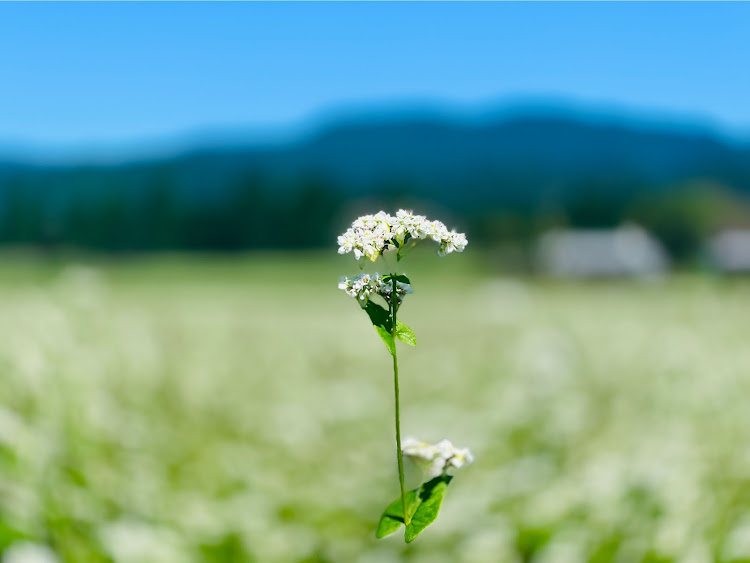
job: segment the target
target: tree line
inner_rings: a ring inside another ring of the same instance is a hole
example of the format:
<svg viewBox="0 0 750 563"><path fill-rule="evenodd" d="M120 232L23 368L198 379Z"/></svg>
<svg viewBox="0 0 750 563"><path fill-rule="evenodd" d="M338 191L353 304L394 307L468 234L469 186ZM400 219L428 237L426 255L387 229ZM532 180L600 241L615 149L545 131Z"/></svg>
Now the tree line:
<svg viewBox="0 0 750 563"><path fill-rule="evenodd" d="M34 246L50 251L71 247L111 253L142 252L171 250L228 252L261 249L306 249L331 247L354 207L359 213L376 207L392 210L401 207L420 209L426 198L411 191L407 182L385 187L374 194L347 193L323 180L312 177L291 186L282 186L256 178L244 178L215 198L188 199L167 181L150 183L133 194L124 189L70 190L61 195L34 189L20 181L3 186L0 192L0 244ZM675 185L670 189L653 190L646 186L631 192L608 191L604 186L582 184L567 190L564 197L543 199L532 204L516 205L501 202L466 204L457 209L448 202L441 202L439 192L429 204L449 211L475 244L487 246L531 242L542 232L551 228L610 228L630 221L641 225L658 237L677 261L688 261L698 253L705 238L723 227L750 227L750 207L743 195L706 181Z"/></svg>

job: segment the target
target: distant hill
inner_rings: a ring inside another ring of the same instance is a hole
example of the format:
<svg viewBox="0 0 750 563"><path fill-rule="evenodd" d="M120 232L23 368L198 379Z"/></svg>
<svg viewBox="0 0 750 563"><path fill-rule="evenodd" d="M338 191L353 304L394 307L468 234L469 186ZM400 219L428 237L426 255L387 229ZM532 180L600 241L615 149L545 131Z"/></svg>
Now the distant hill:
<svg viewBox="0 0 750 563"><path fill-rule="evenodd" d="M710 178L741 191L750 191L750 146L740 146L703 131L677 131L629 127L625 124L584 122L571 117L517 116L477 125L436 120L363 122L357 125L336 125L304 143L261 154L250 152L252 164L278 178L293 178L314 172L325 177L338 187L368 192L390 182L407 182L416 193L467 207L489 203L535 202L550 189L561 198L583 184L607 190L611 186L625 191L644 186L654 189L696 178Z"/></svg>
<svg viewBox="0 0 750 563"><path fill-rule="evenodd" d="M639 123L631 125L618 117L589 120L575 114L533 115L530 108L525 114L501 116L484 121L452 119L443 116L411 118L407 115L362 119L354 123L333 123L307 138L271 147L260 144L219 148L196 148L176 157L114 165L38 166L0 160L0 191L10 182L21 181L41 190L88 188L95 191L118 188L136 192L148 188L149 181L168 175L176 194L189 198L213 198L223 192L230 192L236 178L251 175L292 188L302 180L312 177L327 182L331 187L349 193L366 194L392 183L406 185L420 195L470 206L511 201L532 202L551 189L561 198L578 184L610 186L625 190L644 185L653 189L695 178L710 178L735 189L750 193L750 144L742 145L704 129Z"/></svg>
<svg viewBox="0 0 750 563"><path fill-rule="evenodd" d="M6 226L17 213L37 214L52 233L64 232L72 216L108 209L110 213L131 214L131 222L154 206L168 208L172 214L199 214L206 209L234 208L234 221L243 221L239 211L271 206L283 216L285 204L310 208L310 200L323 209L343 201L373 196L390 200L427 199L469 217L492 210L518 210L527 213L551 203L562 206L584 197L596 197L622 206L642 195L674 190L696 181L713 183L743 197L750 194L750 145L731 140L703 128L628 121L617 117L590 119L578 114L527 112L495 115L482 120L445 116L395 114L329 123L314 134L286 143L267 145L257 143L220 148L199 146L178 156L113 165L89 164L42 166L0 160L0 206Z"/></svg>

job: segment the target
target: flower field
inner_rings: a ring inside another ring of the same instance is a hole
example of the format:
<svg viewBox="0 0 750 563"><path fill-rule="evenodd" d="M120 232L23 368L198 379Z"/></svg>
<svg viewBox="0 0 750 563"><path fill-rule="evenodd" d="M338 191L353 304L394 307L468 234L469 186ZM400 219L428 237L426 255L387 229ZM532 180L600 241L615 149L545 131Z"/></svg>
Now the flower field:
<svg viewBox="0 0 750 563"><path fill-rule="evenodd" d="M430 562L692 562L750 562L750 281L688 275L652 282L555 283L536 279L507 278L487 270L488 257L468 250L459 262L414 259L416 299L406 302L398 314L417 334L418 350L400 347L402 434L436 442L445 437L471 449L475 459L452 485L437 521L409 546L398 537L374 538L385 491L390 499L398 497L389 358L378 335L336 285L352 259L334 255L253 255L235 258L155 257L116 262L67 260L51 264L7 255L0 262L0 548L2 563L93 562ZM410 466L407 481L418 483L417 469Z"/></svg>

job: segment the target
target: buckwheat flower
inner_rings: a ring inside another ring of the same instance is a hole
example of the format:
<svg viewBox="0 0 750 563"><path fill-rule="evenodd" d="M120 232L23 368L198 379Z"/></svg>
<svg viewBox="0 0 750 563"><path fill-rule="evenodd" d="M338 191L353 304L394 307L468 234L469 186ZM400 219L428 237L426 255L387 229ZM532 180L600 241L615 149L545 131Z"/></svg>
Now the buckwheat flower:
<svg viewBox="0 0 750 563"><path fill-rule="evenodd" d="M438 242L442 242L448 235L448 231L446 226L440 221L429 221L426 226L426 235L433 239L434 241Z"/></svg>
<svg viewBox="0 0 750 563"><path fill-rule="evenodd" d="M371 294L376 293L380 283L380 278L378 274L371 275L366 273L350 278L345 277L339 282L338 287L344 291L351 297L356 298L358 302L362 307L366 306Z"/></svg>
<svg viewBox="0 0 750 563"><path fill-rule="evenodd" d="M415 215L410 211L402 210L398 211L395 218L395 222L392 226L394 237L400 245L404 243L407 235L412 238L420 240L427 236L427 229L430 223L425 216L419 215Z"/></svg>
<svg viewBox="0 0 750 563"><path fill-rule="evenodd" d="M428 230L430 223L428 219L424 216L419 215L415 217L413 222L409 228L410 234L416 239L422 240L426 238L428 234Z"/></svg>
<svg viewBox="0 0 750 563"><path fill-rule="evenodd" d="M345 233L341 235L337 238L337 242L339 246L338 253L341 254L352 252L355 248L356 242L356 238L354 232L350 227ZM358 252L354 254L358 260L361 254Z"/></svg>
<svg viewBox="0 0 750 563"><path fill-rule="evenodd" d="M444 256L453 252L453 251L462 252L468 243L466 236L462 233L457 233L454 231L445 234L441 240L441 244L438 253L440 256Z"/></svg>
<svg viewBox="0 0 750 563"><path fill-rule="evenodd" d="M393 239L400 247L405 241L406 237L408 233L407 225L404 220L403 214L407 212L402 211L404 210L399 210L396 216L391 224L391 230L393 235Z"/></svg>
<svg viewBox="0 0 750 563"><path fill-rule="evenodd" d="M350 228L336 239L339 245L338 253L342 254L353 252L357 260L364 256L374 262L386 250L391 246L393 236L391 225L396 219L382 211L374 215L364 215L355 220Z"/></svg>
<svg viewBox="0 0 750 563"><path fill-rule="evenodd" d="M416 336L397 314L405 296L412 293L409 278L403 273L392 271L385 275L362 273L352 278L344 277L337 286L351 297L364 309L393 359L393 367L395 402L395 420L400 498L386 509L378 525L376 537L381 538L396 531L401 524L405 524L404 539L408 544L435 519L447 486L452 478L447 472L473 462L473 456L467 448L457 448L448 440L442 440L434 445L411 438L401 441L400 424L397 339L415 347ZM438 254L442 256L464 250L468 240L464 234L448 230L444 223L430 220L409 210L399 209L394 217L382 211L375 214L358 217L344 233L337 238L340 254L352 252L357 260L363 257L374 262L387 252L398 262L420 241L430 239L439 244ZM415 461L433 481L419 487L420 498L429 509L426 513L418 507L412 519L408 507L403 467L403 456ZM401 519L394 515L393 508L399 504L400 499Z"/></svg>
<svg viewBox="0 0 750 563"><path fill-rule="evenodd" d="M436 446L425 442L422 442L412 437L408 437L402 441L402 451L404 455L411 458L411 459L425 461L431 461L440 454Z"/></svg>
<svg viewBox="0 0 750 563"><path fill-rule="evenodd" d="M474 460L473 456L468 448L454 448L452 456L448 458L447 462L449 466L456 468L460 468L465 465L471 464Z"/></svg>
<svg viewBox="0 0 750 563"><path fill-rule="evenodd" d="M395 221L395 217L392 216L381 210L374 215L374 220L380 222L378 223L384 224L390 227Z"/></svg>
<svg viewBox="0 0 750 563"><path fill-rule="evenodd" d="M356 219L348 230L337 238L340 254L352 252L357 260L364 257L374 262L385 252L396 248L401 249L411 240L417 241L429 238L440 244L438 254L444 256L455 251L462 252L468 242L464 234L448 230L444 223L436 220L432 221L421 215L416 215L411 211L400 209L394 217L382 211L375 214L364 215Z"/></svg>
<svg viewBox="0 0 750 563"><path fill-rule="evenodd" d="M425 442L421 442L412 438L407 438L402 445L403 455L413 460L427 472L430 477L436 477L444 473L450 468L460 468L473 462L473 457L468 448L456 448L449 440L445 439L433 445Z"/></svg>
<svg viewBox="0 0 750 563"><path fill-rule="evenodd" d="M453 453L454 448L451 442L447 439L443 439L433 446L438 455L446 459L448 459Z"/></svg>

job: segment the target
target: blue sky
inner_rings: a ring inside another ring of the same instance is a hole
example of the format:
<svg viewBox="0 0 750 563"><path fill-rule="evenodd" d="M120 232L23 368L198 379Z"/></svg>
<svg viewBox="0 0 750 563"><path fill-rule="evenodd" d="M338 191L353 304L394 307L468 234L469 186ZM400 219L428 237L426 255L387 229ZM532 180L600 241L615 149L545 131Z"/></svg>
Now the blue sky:
<svg viewBox="0 0 750 563"><path fill-rule="evenodd" d="M343 104L435 100L471 107L524 96L560 96L585 103L611 104L697 116L732 130L750 130L750 3L256 3L83 3L0 3L0 140L6 143L56 146L141 140L209 130L294 123Z"/></svg>

